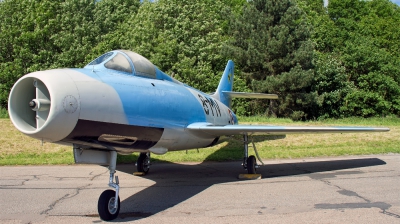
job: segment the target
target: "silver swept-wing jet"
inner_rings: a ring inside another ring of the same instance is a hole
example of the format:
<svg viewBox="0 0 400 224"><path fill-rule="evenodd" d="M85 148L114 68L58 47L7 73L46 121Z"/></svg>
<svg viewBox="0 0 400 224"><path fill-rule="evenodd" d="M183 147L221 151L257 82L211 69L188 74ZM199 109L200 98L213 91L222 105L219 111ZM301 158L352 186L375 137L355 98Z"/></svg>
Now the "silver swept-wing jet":
<svg viewBox="0 0 400 224"><path fill-rule="evenodd" d="M209 95L180 82L161 71L148 60L137 53L125 50L115 50L102 55L83 68L69 69L58 69L34 72L24 76L17 81L10 92L8 108L11 121L18 130L31 137L44 141L72 146L76 163L108 165L110 171L109 186L115 190L105 190L100 196L98 203L98 213L103 220L113 220L118 216L120 207L119 190L119 181L115 173L117 153L122 154L140 153L137 163L137 171L147 173L150 167L150 153L162 154L173 151L207 147L218 144L221 136L242 135L244 140L244 167L250 175L256 172L257 165L255 156L248 156L249 135L258 134L278 136L289 134L366 132L380 132L389 131L388 128L354 127L310 127L251 125L239 125L237 117L231 109L231 99L235 97L242 98L277 99L278 95L270 94L233 92L234 65L233 61L228 62L215 94Z"/></svg>

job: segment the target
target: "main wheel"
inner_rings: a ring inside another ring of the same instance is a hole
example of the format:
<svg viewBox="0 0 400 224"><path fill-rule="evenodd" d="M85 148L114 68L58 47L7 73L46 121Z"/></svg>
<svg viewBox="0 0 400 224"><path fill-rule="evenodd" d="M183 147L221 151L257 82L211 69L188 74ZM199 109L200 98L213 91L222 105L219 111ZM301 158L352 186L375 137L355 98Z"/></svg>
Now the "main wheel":
<svg viewBox="0 0 400 224"><path fill-rule="evenodd" d="M146 174L149 172L150 166L150 153L140 153L140 154L137 161L137 170L138 172L142 172Z"/></svg>
<svg viewBox="0 0 400 224"><path fill-rule="evenodd" d="M247 160L247 168L248 174L256 174L256 160L255 156L249 156Z"/></svg>
<svg viewBox="0 0 400 224"><path fill-rule="evenodd" d="M98 202L98 211L99 215L102 220L107 221L114 220L118 216L120 208L120 199L118 196L118 204L117 208L114 208L115 198L115 191L111 190L105 190L100 196Z"/></svg>

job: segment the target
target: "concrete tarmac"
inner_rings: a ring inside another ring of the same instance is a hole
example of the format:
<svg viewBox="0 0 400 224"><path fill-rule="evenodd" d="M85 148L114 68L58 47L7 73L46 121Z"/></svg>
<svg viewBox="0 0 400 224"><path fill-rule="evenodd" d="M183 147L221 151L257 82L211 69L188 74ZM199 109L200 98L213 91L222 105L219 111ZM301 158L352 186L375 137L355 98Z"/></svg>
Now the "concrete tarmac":
<svg viewBox="0 0 400 224"><path fill-rule="evenodd" d="M265 160L266 165L257 170L262 176L262 180L237 180L238 174L245 173L239 162L212 162L183 164L161 163L153 164L148 175L143 177L133 176L135 169L133 165L121 165L117 167L120 184L121 208L119 217L113 222L152 223L328 223L400 223L400 154L348 157L280 160ZM102 223L96 211L98 196L108 187L109 172L105 167L93 165L73 165L69 166L32 166L0 167L0 223Z"/></svg>

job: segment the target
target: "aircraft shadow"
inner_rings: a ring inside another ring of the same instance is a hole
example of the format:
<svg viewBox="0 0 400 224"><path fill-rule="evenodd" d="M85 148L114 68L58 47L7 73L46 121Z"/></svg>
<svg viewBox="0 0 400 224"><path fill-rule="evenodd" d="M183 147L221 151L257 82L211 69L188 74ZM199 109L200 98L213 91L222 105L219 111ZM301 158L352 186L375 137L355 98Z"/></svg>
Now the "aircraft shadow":
<svg viewBox="0 0 400 224"><path fill-rule="evenodd" d="M176 205L196 195L215 184L242 181L237 178L238 174L245 172L239 162L204 162L200 164L192 165L186 164L162 163L152 166L150 173L147 176L141 177L154 181L155 184L129 197L121 202L121 209L119 217L114 221L125 222L145 218L163 211ZM359 159L349 159L329 161L305 162L274 164L267 164L256 171L261 174L263 178L277 178L285 176L302 175L309 175L312 179L321 178L326 178L338 174L350 174L358 171L340 171L346 169L375 166L387 164L378 158L363 158ZM131 165L118 165L117 170L131 174L135 171L135 167ZM339 171L335 173L321 173L327 171Z"/></svg>

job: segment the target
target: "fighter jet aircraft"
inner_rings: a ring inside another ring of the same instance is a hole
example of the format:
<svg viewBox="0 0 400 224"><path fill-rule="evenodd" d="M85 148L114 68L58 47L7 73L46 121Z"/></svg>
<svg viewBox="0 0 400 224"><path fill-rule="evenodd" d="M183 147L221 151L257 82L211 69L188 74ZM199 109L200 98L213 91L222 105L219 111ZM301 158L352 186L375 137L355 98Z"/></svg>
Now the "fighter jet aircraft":
<svg viewBox="0 0 400 224"><path fill-rule="evenodd" d="M238 125L238 120L231 108L231 99L235 97L252 98L277 99L277 95L269 94L233 92L234 66L233 61L228 61L219 84L214 94L207 94L178 81L164 73L143 56L127 50L115 50L102 55L83 68L67 69L58 69L34 72L24 76L17 81L10 92L8 107L11 121L18 130L27 135L45 142L52 142L72 146L76 163L108 165L110 173L109 186L115 190L106 190L100 196L98 202L98 213L103 220L113 220L118 216L120 208L119 181L115 174L117 153L122 154L140 153L137 163L138 172L148 173L150 166L150 153L163 154L169 151L208 147L217 144L221 136L242 135L244 140L244 156L243 167L252 175L258 167L255 156L248 156L248 136L253 134L280 135L295 133L334 133L357 132L378 132L389 131L389 128L347 127L302 127L243 125Z"/></svg>

